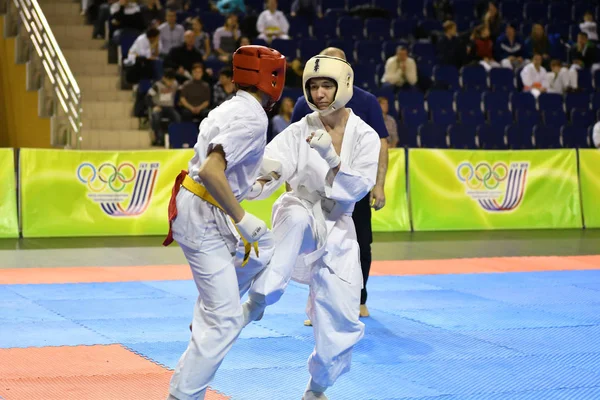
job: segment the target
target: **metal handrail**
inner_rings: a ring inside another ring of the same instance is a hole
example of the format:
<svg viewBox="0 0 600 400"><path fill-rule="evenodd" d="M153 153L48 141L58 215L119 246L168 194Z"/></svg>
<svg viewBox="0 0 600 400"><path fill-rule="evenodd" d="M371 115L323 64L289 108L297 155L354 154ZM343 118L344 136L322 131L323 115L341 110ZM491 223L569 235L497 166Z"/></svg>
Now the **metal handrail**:
<svg viewBox="0 0 600 400"><path fill-rule="evenodd" d="M48 77L53 87L59 102L67 116L76 138L75 148L80 148L82 138L81 134L82 124L81 116L82 112L81 91L68 65L43 12L37 0L13 0L21 20L37 53L41 60ZM67 147L73 147L72 135L67 135Z"/></svg>

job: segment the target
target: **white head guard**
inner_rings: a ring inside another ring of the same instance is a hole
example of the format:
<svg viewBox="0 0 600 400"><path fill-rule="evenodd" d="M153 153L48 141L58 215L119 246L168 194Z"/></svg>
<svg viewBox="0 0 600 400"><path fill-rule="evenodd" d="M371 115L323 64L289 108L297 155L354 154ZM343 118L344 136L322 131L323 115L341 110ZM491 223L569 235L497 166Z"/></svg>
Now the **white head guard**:
<svg viewBox="0 0 600 400"><path fill-rule="evenodd" d="M323 55L317 55L308 60L303 71L303 86L304 96L310 108L324 116L329 114L338 109L344 107L353 96L353 87L354 75L353 70L348 62L340 58ZM337 88L334 99L327 109L323 110L319 110L313 102L308 83L311 78L329 78L336 82Z"/></svg>

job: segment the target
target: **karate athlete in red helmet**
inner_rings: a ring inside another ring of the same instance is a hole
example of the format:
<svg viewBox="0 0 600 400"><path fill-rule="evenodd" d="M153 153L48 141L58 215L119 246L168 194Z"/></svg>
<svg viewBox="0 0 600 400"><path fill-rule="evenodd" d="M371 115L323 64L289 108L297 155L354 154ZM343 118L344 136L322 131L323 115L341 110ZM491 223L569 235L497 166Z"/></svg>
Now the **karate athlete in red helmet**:
<svg viewBox="0 0 600 400"><path fill-rule="evenodd" d="M204 399L207 388L225 356L243 328L244 320L240 298L249 287L253 278L261 269L272 253L272 236L263 221L243 210L239 202L251 195L260 169L266 144L268 121L266 112L280 99L284 85L286 65L285 57L275 50L261 46L242 46L233 54L233 80L237 88L236 95L209 113L201 123L194 156L189 163L188 172L182 171L176 179L169 207L170 232L163 245L169 245L174 239L180 245L189 263L199 294L194 309L191 338L187 349L179 360L170 383L170 399L185 400Z"/></svg>

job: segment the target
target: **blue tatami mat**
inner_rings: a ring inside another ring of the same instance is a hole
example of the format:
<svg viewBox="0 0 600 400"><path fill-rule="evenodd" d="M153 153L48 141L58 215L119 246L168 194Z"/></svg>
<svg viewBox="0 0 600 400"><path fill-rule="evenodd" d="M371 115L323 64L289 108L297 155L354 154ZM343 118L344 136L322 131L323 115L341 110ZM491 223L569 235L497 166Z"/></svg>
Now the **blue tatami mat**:
<svg viewBox="0 0 600 400"><path fill-rule="evenodd" d="M333 400L600 400L600 273L596 271L562 271L557 272L412 276L374 276L369 279L369 305L371 317L362 320L366 327L364 339L354 348L351 371L341 377L327 394ZM173 369L188 345L189 326L198 292L192 280L84 284L0 285L0 348L85 345L119 343L139 355L168 368ZM234 399L299 400L309 379L307 360L314 347L313 329L303 325L308 292L307 286L292 283L280 302L267 309L263 319L246 327L221 366L211 387Z"/></svg>

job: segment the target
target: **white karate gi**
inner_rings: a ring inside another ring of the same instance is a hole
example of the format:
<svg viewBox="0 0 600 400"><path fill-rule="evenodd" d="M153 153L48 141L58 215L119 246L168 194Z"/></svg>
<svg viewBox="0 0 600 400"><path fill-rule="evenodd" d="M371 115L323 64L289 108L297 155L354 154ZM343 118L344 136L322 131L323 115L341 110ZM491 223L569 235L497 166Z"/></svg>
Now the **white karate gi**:
<svg viewBox="0 0 600 400"><path fill-rule="evenodd" d="M194 280L200 293L194 308L191 339L187 349L178 362L170 386L170 394L181 400L204 399L206 388L243 327L243 314L239 297L249 288L252 279L263 267L270 257L272 250L272 232L267 232L259 241L259 258L252 252L250 262L241 268L244 248L232 220L225 213L182 187L177 196L178 217L172 223L173 237L180 245L190 265ZM225 173L232 191L238 200L244 199L257 178L265 149L268 118L260 103L249 93L239 90L234 97L209 113L208 117L202 121L193 159L189 163L189 175L199 183L198 171L209 151L219 144L223 147L227 164Z"/></svg>
<svg viewBox="0 0 600 400"><path fill-rule="evenodd" d="M268 267L261 272L252 285L249 294L252 299L263 299L267 306L277 301L283 293L290 279L311 285L307 313L313 324L316 346L309 359L309 371L314 382L323 387L331 387L338 377L349 370L353 347L364 335L364 324L358 319L362 281L359 251L352 215L354 204L365 196L375 184L380 146L379 136L371 127L351 112L345 129L341 150L341 167L335 178L327 162L306 142L306 138L318 129L324 129L316 111L283 130L267 147L264 157L281 162L281 179L266 184L260 198L266 197L284 182L288 182L293 190L283 194L274 204L272 218L275 249Z"/></svg>
<svg viewBox="0 0 600 400"><path fill-rule="evenodd" d="M540 66L539 71L535 69L533 62L523 68L520 75L524 86L524 91L529 91L537 98L542 92L538 89L533 87L534 84L538 84L542 87L548 89L547 84L547 79L546 77L547 73L544 67Z"/></svg>
<svg viewBox="0 0 600 400"><path fill-rule="evenodd" d="M267 34L275 34L272 38L285 39L289 39L288 33L289 29L289 23L285 15L282 11L277 10L273 13L269 10L265 10L258 16L256 27L259 34L258 38L268 41L270 39Z"/></svg>

